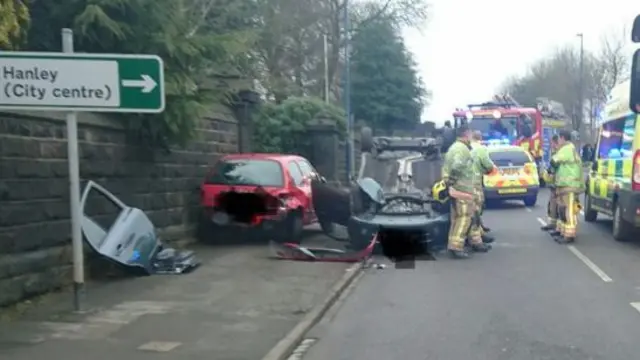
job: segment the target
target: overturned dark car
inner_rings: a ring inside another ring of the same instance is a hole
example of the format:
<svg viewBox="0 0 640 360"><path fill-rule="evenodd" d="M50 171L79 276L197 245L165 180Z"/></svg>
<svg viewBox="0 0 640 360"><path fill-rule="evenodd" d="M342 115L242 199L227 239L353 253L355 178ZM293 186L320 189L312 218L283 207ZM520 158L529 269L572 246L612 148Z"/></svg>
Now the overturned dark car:
<svg viewBox="0 0 640 360"><path fill-rule="evenodd" d="M446 248L450 220L448 199L444 198L434 197L431 190L433 185L440 180L442 139L428 138L377 138L364 141L362 150L371 153L375 158L383 151L397 154L393 159L396 163L397 174L389 174L395 177L394 186L386 191L375 179L366 177L353 181L348 188L342 188L319 181L312 182L313 204L317 215L321 222L338 224L347 227L351 249L356 251L367 246L375 235L382 252L393 260L416 258L434 259L434 254ZM414 177L414 168L417 172Z"/></svg>
<svg viewBox="0 0 640 360"><path fill-rule="evenodd" d="M345 226L348 230L350 247L355 251L365 248L375 235L385 255L397 259L405 257L423 257L427 259L434 259L434 254L446 248L447 235L450 224L450 218L447 207L425 194L407 193L384 193L382 187L374 180L370 178L356 180L348 190L317 181L312 183L314 205L318 217L324 222L329 222Z"/></svg>

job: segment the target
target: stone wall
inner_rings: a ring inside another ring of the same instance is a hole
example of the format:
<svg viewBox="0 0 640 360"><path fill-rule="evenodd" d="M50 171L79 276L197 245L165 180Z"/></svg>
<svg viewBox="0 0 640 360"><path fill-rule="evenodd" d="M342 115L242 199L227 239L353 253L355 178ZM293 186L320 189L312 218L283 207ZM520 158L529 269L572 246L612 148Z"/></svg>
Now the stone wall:
<svg viewBox="0 0 640 360"><path fill-rule="evenodd" d="M347 157L346 153L347 149L346 141L341 141L338 147L339 151L338 152L339 155L337 163L338 163L338 172L337 179L344 184L348 184L349 182L347 170ZM354 142L354 163L355 163L353 167L354 171L352 175L356 177L358 176L359 171L361 163L361 147L360 142L357 137Z"/></svg>
<svg viewBox="0 0 640 360"><path fill-rule="evenodd" d="M66 131L63 117L24 113L0 113L0 306L15 302L26 297L44 293L70 282L70 222ZM198 139L184 149L174 149L170 154L148 150L128 143L122 125L113 119L87 114L79 117L80 175L82 180L95 180L128 204L143 209L159 229L162 239L169 242L191 236L197 218L198 202L198 186L210 165L222 154L237 151L237 124L231 111L223 106L212 111L211 116L202 122ZM113 215L107 207L95 206L94 212L106 217ZM88 260L89 276L95 261Z"/></svg>

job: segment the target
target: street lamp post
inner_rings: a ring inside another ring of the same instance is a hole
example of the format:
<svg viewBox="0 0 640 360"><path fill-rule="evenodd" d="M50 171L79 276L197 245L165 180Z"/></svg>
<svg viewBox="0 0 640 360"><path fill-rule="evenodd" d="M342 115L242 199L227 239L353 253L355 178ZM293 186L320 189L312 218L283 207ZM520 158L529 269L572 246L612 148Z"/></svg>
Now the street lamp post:
<svg viewBox="0 0 640 360"><path fill-rule="evenodd" d="M351 115L351 85L350 62L350 31L351 29L349 13L349 0L345 0L344 5L344 17L345 45L344 49L345 53L344 89L344 104L346 116L347 130L347 139L345 149L346 150L347 178L350 179L354 171L354 140L354 129L353 118Z"/></svg>
<svg viewBox="0 0 640 360"><path fill-rule="evenodd" d="M580 130L583 125L584 107L584 54L584 38L583 33L578 33L577 35L580 39L579 77L579 82L578 97L579 95L578 104L578 123L576 127L575 125L575 130Z"/></svg>

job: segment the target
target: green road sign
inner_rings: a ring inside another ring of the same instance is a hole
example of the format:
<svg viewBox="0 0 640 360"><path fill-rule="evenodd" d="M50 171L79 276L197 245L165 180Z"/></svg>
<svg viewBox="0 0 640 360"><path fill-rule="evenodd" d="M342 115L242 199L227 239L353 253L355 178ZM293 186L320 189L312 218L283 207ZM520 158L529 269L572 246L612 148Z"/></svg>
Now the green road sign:
<svg viewBox="0 0 640 360"><path fill-rule="evenodd" d="M164 110L165 104L163 62L158 56L147 55L99 54L32 52L0 52L0 109L105 112L141 113L158 113Z"/></svg>

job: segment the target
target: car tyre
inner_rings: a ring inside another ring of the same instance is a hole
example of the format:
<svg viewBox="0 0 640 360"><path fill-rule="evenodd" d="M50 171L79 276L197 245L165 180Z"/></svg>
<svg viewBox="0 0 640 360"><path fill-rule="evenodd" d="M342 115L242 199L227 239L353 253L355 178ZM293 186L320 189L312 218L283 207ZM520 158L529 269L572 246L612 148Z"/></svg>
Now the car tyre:
<svg viewBox="0 0 640 360"><path fill-rule="evenodd" d="M623 242L629 241L634 230L632 226L627 222L623 219L621 214L622 210L618 202L614 203L613 224L613 237L616 241Z"/></svg>
<svg viewBox="0 0 640 360"><path fill-rule="evenodd" d="M200 242L204 244L223 244L229 237L229 230L215 224L203 213L197 225L196 232L196 239Z"/></svg>
<svg viewBox="0 0 640 360"><path fill-rule="evenodd" d="M301 240L303 228L304 226L302 216L299 211L291 211L284 221L280 230L275 237L276 242L281 243L292 243L299 244Z"/></svg>
<svg viewBox="0 0 640 360"><path fill-rule="evenodd" d="M586 222L594 222L597 220L598 212L592 209L592 199L590 195L586 194L585 195L584 217L584 218Z"/></svg>
<svg viewBox="0 0 640 360"><path fill-rule="evenodd" d="M537 201L537 195L533 195L535 196L528 196L523 199L525 207L533 207L536 205Z"/></svg>

